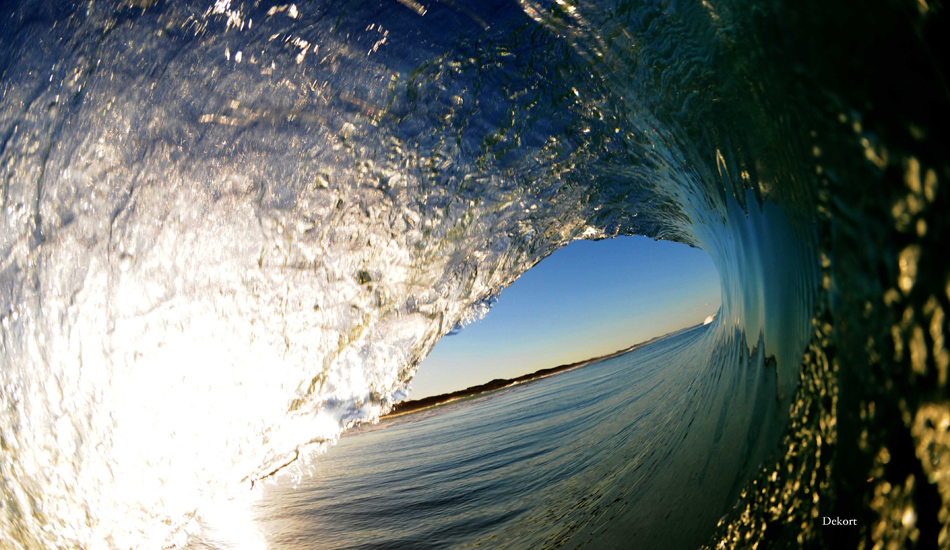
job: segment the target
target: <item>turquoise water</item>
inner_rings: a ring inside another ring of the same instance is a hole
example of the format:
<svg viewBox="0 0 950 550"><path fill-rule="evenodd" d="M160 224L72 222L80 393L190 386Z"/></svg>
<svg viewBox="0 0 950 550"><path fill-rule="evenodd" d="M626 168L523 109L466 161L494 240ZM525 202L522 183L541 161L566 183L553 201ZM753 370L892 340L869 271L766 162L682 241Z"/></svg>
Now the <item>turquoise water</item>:
<svg viewBox="0 0 950 550"><path fill-rule="evenodd" d="M318 459L319 468L295 484L288 476L268 488L258 510L259 525L274 549L328 548L502 548L513 549L578 548L595 542L597 547L694 548L705 542L717 521L737 497L741 485L769 450L783 424L776 419L775 369L764 366L762 356L732 357L743 365L724 376L710 359L717 328L702 325L624 355L512 388L358 428ZM735 399L736 395L762 395L758 401Z"/></svg>

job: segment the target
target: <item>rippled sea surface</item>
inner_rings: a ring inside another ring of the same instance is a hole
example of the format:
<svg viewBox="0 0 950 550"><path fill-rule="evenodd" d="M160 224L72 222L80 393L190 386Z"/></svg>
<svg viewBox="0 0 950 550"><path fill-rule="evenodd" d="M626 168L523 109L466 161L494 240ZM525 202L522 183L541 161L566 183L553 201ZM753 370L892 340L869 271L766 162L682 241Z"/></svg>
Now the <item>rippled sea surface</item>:
<svg viewBox="0 0 950 550"><path fill-rule="evenodd" d="M285 473L329 475L352 445L446 422L486 426L470 412L498 416L485 452L502 465L525 439L552 460L523 475L551 481L552 503L498 498L478 518L510 536L484 545L566 543L625 548L629 540L723 548L950 548L950 402L948 398L950 279L946 249L950 170L946 19L941 1L683 0L398 0L277 2L268 0L21 0L0 3L0 548L176 549L220 537L223 546L280 540L283 526L257 540L248 526L265 481ZM614 360L428 416L405 418L342 442L337 454L322 455L346 429L376 420L404 396L421 360L443 335L485 313L499 292L544 257L573 241L635 234L682 242L708 251L720 274L722 309L714 324ZM560 422L540 425L520 407L535 394ZM464 448L440 447L446 463L464 468ZM541 434L562 429L578 437L553 447ZM856 521L851 528L824 528L824 517ZM643 473L661 452L674 464ZM597 453L566 452L588 437ZM371 529L350 516L337 524ZM656 506L623 505L639 497ZM678 513L694 522L667 524Z"/></svg>
<svg viewBox="0 0 950 550"><path fill-rule="evenodd" d="M708 358L714 327L697 327L631 353L541 380L357 429L321 458L313 476L295 482L288 476L266 489L258 510L259 527L274 548L298 549L307 548L575 548L595 543L604 547L695 548L705 542L711 528L737 496L742 483L769 449L766 435L782 427L766 420L777 404L773 398L757 403L731 399L734 391L752 395L775 380L759 356L728 379L721 379ZM740 426L726 420L731 416L744 419Z"/></svg>

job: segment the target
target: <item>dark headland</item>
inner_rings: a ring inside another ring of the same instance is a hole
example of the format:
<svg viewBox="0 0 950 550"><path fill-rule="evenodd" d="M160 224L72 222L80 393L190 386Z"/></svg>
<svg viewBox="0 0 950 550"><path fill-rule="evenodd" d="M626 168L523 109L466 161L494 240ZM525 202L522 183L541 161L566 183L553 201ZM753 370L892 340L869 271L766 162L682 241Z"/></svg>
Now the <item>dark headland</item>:
<svg viewBox="0 0 950 550"><path fill-rule="evenodd" d="M606 355L596 357L573 363L543 369L511 379L495 379L483 384L449 393L432 396L416 400L408 400L397 403L389 413L380 418L384 419L414 412L483 393L499 390L513 385L532 381L621 355L681 332L695 328L700 324L654 338L614 352Z"/></svg>

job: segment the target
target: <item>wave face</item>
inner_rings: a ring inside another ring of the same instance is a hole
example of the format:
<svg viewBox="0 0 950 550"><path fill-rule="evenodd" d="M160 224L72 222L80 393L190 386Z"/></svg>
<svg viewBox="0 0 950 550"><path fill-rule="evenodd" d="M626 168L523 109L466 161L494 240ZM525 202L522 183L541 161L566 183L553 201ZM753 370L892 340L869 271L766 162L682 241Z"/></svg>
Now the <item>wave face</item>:
<svg viewBox="0 0 950 550"><path fill-rule="evenodd" d="M946 541L950 489L940 457L947 447L946 260L933 255L944 232L946 101L934 83L941 63L926 47L935 28L933 13L886 4L809 12L810 3L558 2L379 2L101 1L52 2L5 2L0 9L0 120L2 188L0 247L0 435L1 547L161 548L184 545L219 504L247 498L249 486L335 440L346 427L376 419L404 395L419 362L443 334L484 314L496 294L545 256L574 240L637 234L683 242L709 251L721 274L723 307L713 326L720 349L712 367L737 378L733 344L774 372L774 387L754 390L779 403L756 444L776 449L720 524L711 544L866 542ZM819 515L859 516L861 533L822 532ZM885 80L851 51L882 61L889 71Z"/></svg>

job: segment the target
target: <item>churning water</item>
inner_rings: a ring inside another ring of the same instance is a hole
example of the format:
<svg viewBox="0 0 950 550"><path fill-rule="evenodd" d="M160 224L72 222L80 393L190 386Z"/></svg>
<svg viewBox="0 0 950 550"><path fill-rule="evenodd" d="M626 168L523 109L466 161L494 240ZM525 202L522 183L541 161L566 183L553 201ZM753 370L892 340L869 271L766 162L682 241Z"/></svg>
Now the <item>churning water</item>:
<svg viewBox="0 0 950 550"><path fill-rule="evenodd" d="M398 430L429 430L446 465L469 468L435 423L456 422L498 437L478 442L500 468L527 468L532 456L551 458L524 475L569 501L487 501L481 510L444 509L451 522L467 515L499 527L514 547L540 540L623 547L631 540L725 547L850 545L858 548L950 545L950 412L946 392L949 353L945 343L950 295L946 250L948 106L940 2L676 1L395 0L285 3L246 0L24 0L0 5L0 519L2 548L168 548L208 539L211 532L237 537L263 481L280 471L330 472L352 443L324 458L314 455L354 424L375 420L401 397L419 362L442 335L482 314L497 293L545 256L574 240L637 234L683 242L708 251L721 275L723 309L713 324L639 352L452 410L440 421L419 416L362 436L397 439ZM518 412L530 398L543 403L543 426ZM824 516L857 519L855 528L822 528ZM663 508L695 518L695 526L675 525ZM648 447L670 455L662 466L641 454ZM536 442L532 451L510 448L514 437ZM656 510L621 504L633 498L656 504ZM377 464L361 466L385 476L386 456ZM355 516L334 524L363 528ZM325 498L347 501L331 486ZM591 439L583 454L566 452Z"/></svg>

